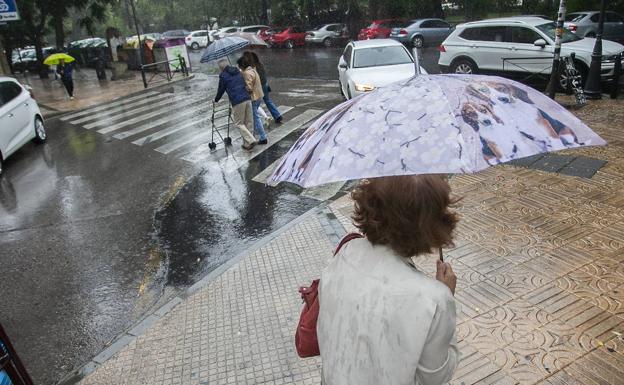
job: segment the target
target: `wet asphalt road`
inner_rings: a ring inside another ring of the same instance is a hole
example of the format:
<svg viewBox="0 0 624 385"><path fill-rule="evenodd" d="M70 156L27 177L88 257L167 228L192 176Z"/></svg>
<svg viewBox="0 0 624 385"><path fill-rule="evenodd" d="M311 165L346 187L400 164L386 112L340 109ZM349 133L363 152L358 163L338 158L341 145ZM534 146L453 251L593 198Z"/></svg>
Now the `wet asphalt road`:
<svg viewBox="0 0 624 385"><path fill-rule="evenodd" d="M265 151L236 169L221 169L207 158L203 162L193 163L183 160L184 148L165 154L155 151L158 141L150 148L123 140L87 129L81 124L55 118L47 121L48 141L43 145L28 144L8 160L0 184L0 297L1 319L37 384L55 383L97 355L107 344L181 290L185 289L228 260L321 202L301 195L301 189L287 185L271 188L252 180L287 151L306 126L298 127ZM325 110L340 102L336 68L341 49L307 48L291 50L262 50L261 55L272 78L273 98L279 105L289 105L294 109L285 114L286 119L293 119L310 108ZM150 108L149 102L142 106L143 114L156 114L159 109L165 114L180 115L176 124L187 122L192 116L183 116L186 109L200 107L199 115L207 110L200 103L215 92L215 78L201 75L212 70L208 65L199 65L199 52L191 53L191 62L198 76L186 86L180 85L159 91L164 100L178 103L168 111L166 106ZM132 119L136 109L114 107L117 118L98 111L105 128ZM435 50L425 50L423 65L430 72L435 72ZM174 133L168 142L185 139L183 134ZM225 156L221 150L215 156Z"/></svg>

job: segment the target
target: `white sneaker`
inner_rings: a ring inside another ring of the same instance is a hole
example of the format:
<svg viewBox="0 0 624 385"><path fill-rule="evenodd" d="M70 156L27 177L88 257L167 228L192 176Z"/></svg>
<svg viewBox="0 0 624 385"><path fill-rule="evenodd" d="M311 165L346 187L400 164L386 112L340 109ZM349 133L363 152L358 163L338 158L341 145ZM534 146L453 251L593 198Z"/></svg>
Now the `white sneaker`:
<svg viewBox="0 0 624 385"><path fill-rule="evenodd" d="M74 100L74 97L72 96L71 95L70 100Z"/></svg>

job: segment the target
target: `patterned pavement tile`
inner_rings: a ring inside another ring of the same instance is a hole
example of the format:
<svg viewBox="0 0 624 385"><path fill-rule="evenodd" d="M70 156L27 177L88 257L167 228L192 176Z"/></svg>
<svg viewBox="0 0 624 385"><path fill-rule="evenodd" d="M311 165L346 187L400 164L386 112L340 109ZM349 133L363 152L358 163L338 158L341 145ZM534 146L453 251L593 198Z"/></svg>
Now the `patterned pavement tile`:
<svg viewBox="0 0 624 385"><path fill-rule="evenodd" d="M461 342L457 345L462 353L462 358L454 374L453 378L449 384L452 385L471 385L475 384L488 385L514 385L518 382L508 375L499 367L493 363L485 356L467 342Z"/></svg>
<svg viewBox="0 0 624 385"><path fill-rule="evenodd" d="M490 280L505 288L515 295L522 295L530 291L545 285L552 281L548 277L531 268L526 264L522 264L520 265L514 266L503 272L492 274L490 276Z"/></svg>
<svg viewBox="0 0 624 385"><path fill-rule="evenodd" d="M459 325L457 335L458 340L464 341L471 345L484 354L488 354L512 342L522 335L506 324L500 322L494 318L494 313L492 311L480 315Z"/></svg>
<svg viewBox="0 0 624 385"><path fill-rule="evenodd" d="M511 301L493 310L493 318L499 322L508 325L514 330L515 334L525 335L546 324L552 321L555 318L547 312L533 305L525 300L519 298Z"/></svg>
<svg viewBox="0 0 624 385"><path fill-rule="evenodd" d="M516 341L508 345L489 354L488 356L495 364L504 369L507 373L521 384L533 384L541 380L550 374L554 369L547 367L543 361L546 352L539 348L530 344L525 341Z"/></svg>
<svg viewBox="0 0 624 385"><path fill-rule="evenodd" d="M555 284L566 291L574 294L579 297L588 301L605 294L612 294L617 287L618 283L600 278L587 272L584 268L579 270L573 271L557 279Z"/></svg>
<svg viewBox="0 0 624 385"><path fill-rule="evenodd" d="M471 318L478 316L479 314L486 313L496 307L508 302L514 298L513 293L491 281L486 280L477 283L463 290L456 293L456 299L461 305L461 312L468 317Z"/></svg>
<svg viewBox="0 0 624 385"><path fill-rule="evenodd" d="M624 384L624 355L618 352L612 352L602 346L601 348L591 352L577 360L570 365L565 370L570 376L578 380L583 384L590 385L602 385L606 384L613 385L620 385Z"/></svg>

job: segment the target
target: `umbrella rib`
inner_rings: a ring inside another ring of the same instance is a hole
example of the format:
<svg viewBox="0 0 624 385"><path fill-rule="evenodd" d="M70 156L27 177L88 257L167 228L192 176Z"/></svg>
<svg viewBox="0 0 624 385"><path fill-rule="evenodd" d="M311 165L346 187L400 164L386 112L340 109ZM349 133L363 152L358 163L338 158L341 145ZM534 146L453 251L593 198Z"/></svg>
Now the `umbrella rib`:
<svg viewBox="0 0 624 385"><path fill-rule="evenodd" d="M420 139L422 137L420 136L416 137L416 138L402 143L400 146L401 147L406 146L404 147L409 147L409 146L411 143L416 141Z"/></svg>
<svg viewBox="0 0 624 385"><path fill-rule="evenodd" d="M366 156L363 154L355 151L351 148L348 148L351 153L361 158L365 158Z"/></svg>

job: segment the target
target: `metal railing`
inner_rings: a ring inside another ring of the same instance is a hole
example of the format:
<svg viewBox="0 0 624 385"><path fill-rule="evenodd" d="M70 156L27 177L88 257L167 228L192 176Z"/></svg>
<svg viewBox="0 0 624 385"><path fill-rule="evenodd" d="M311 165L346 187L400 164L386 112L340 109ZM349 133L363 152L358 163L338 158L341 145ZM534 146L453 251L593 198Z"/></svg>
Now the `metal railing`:
<svg viewBox="0 0 624 385"><path fill-rule="evenodd" d="M184 77L188 77L189 75L187 64L185 59L180 54L176 59L172 59L167 61L163 61L141 65L141 74L144 88L147 88L149 84L157 80L163 79L167 81L171 81L177 73Z"/></svg>
<svg viewBox="0 0 624 385"><path fill-rule="evenodd" d="M14 349L13 346L0 323L0 372L6 373L11 381L12 384L17 385L34 385L32 380Z"/></svg>

